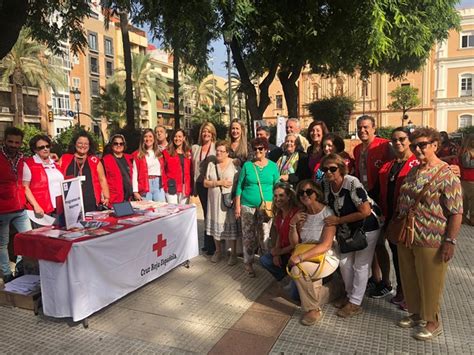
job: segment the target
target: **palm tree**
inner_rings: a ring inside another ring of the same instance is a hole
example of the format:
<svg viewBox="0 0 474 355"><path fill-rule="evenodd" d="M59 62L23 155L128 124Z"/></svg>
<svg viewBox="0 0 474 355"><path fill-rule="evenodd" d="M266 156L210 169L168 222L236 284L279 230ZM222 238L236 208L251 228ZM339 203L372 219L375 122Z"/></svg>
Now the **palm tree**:
<svg viewBox="0 0 474 355"><path fill-rule="evenodd" d="M150 104L154 104L154 100L157 98L166 103L169 99L169 88L166 79L158 73L156 69L151 62L149 54L136 53L132 53L132 81L135 106L137 110L137 117L140 117L140 113L142 93L145 95ZM119 86L123 85L124 69L119 69L110 82L120 85Z"/></svg>
<svg viewBox="0 0 474 355"><path fill-rule="evenodd" d="M15 126L24 124L23 99L23 88L30 86L40 87L44 89L52 88L55 91L60 88L64 88L67 84L65 75L59 68L50 63L50 55L48 55L45 46L31 40L29 30L23 29L20 33L17 41L11 51L2 60L0 65L3 69L0 79L0 83L4 85L13 84L12 95L15 110L14 123Z"/></svg>
<svg viewBox="0 0 474 355"><path fill-rule="evenodd" d="M106 117L108 121L108 129L110 133L118 130L123 127L126 122L126 104L124 92L117 83L108 83L105 88L101 88L102 90L99 97L93 98L92 105L92 113L94 117L101 116Z"/></svg>
<svg viewBox="0 0 474 355"><path fill-rule="evenodd" d="M187 73L186 72L184 80L188 95L195 100L196 104L196 108L202 108L203 105L210 107L214 105L220 105L222 100L225 94L221 88L217 87L217 82L215 78L211 77L204 80L201 80L195 75L193 71L191 71Z"/></svg>

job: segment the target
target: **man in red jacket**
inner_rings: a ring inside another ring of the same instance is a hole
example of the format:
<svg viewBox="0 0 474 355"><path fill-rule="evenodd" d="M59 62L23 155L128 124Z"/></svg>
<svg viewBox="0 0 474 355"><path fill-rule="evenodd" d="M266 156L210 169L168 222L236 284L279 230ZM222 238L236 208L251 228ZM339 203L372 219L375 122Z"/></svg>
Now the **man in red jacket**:
<svg viewBox="0 0 474 355"><path fill-rule="evenodd" d="M22 182L23 168L23 156L20 150L24 134L21 130L15 127L8 127L5 131L4 145L0 149L0 171L3 171L0 175L0 269L2 273L4 283L11 281L13 277L10 267L8 249L10 228L10 224L13 224L18 232L23 232L31 230L31 224L24 208L26 202L24 190ZM21 258L17 259L17 266Z"/></svg>
<svg viewBox="0 0 474 355"><path fill-rule="evenodd" d="M389 140L375 136L376 125L375 120L372 116L365 115L358 118L357 123L357 130L359 138L362 142L354 148L355 167L356 175L365 187L370 197L378 203L377 183L380 168L388 161L394 158ZM391 286L383 284L381 268L384 271L390 263L389 255L385 245L384 233L380 233L380 237L377 244L374 259L372 265L372 276L369 280L368 289L371 295L375 292L387 296L393 292Z"/></svg>

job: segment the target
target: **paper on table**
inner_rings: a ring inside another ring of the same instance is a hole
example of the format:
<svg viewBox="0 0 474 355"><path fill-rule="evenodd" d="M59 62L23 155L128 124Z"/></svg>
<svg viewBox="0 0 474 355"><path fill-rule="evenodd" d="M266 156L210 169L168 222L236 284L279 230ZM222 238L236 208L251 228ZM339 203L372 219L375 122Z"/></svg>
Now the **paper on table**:
<svg viewBox="0 0 474 355"><path fill-rule="evenodd" d="M50 226L54 224L55 218L48 215L44 214L45 215L41 218L36 217L34 211L32 210L27 210L27 214L31 221L40 225L46 226Z"/></svg>

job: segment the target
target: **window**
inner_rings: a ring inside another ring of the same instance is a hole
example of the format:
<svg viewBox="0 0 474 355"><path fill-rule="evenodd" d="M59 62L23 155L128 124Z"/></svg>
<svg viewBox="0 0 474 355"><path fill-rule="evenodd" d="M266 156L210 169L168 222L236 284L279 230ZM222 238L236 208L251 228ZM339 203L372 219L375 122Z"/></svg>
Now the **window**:
<svg viewBox="0 0 474 355"><path fill-rule="evenodd" d="M67 116L67 113L70 109L70 99L69 94L54 94L53 92L52 99L52 109L55 115L62 116Z"/></svg>
<svg viewBox="0 0 474 355"><path fill-rule="evenodd" d="M474 32L469 32L471 33L462 33L461 36L461 48L474 48Z"/></svg>
<svg viewBox="0 0 474 355"><path fill-rule="evenodd" d="M459 116L459 128L463 128L468 127L473 125L473 115L469 114L464 114Z"/></svg>
<svg viewBox="0 0 474 355"><path fill-rule="evenodd" d="M161 68L162 73L163 72L164 73L168 73L168 68L164 66Z"/></svg>
<svg viewBox="0 0 474 355"><path fill-rule="evenodd" d="M112 76L114 71L113 66L113 62L111 61L106 60L105 65L106 63L106 69L105 67L106 75L108 77Z"/></svg>
<svg viewBox="0 0 474 355"><path fill-rule="evenodd" d="M472 74L462 74L460 78L460 96L472 96Z"/></svg>
<svg viewBox="0 0 474 355"><path fill-rule="evenodd" d="M282 109L283 107L283 100L282 95L276 95L275 99L276 103L276 109Z"/></svg>
<svg viewBox="0 0 474 355"><path fill-rule="evenodd" d="M91 92L91 96L95 97L99 96L100 90L99 81L95 79L91 79L90 84Z"/></svg>
<svg viewBox="0 0 474 355"><path fill-rule="evenodd" d="M79 65L79 57L75 54L72 55L72 60L73 64L77 65L78 63Z"/></svg>
<svg viewBox="0 0 474 355"><path fill-rule="evenodd" d="M79 89L77 88L80 88L80 78L74 77L72 79L72 86L73 90L75 88Z"/></svg>
<svg viewBox="0 0 474 355"><path fill-rule="evenodd" d="M89 50L97 52L98 50L98 44L97 37L97 33L89 32L88 36L88 40Z"/></svg>
<svg viewBox="0 0 474 355"><path fill-rule="evenodd" d="M90 56L90 73L93 74L99 74L99 62L97 57Z"/></svg>
<svg viewBox="0 0 474 355"><path fill-rule="evenodd" d="M402 82L401 87L409 87L410 85L410 83L403 83Z"/></svg>
<svg viewBox="0 0 474 355"><path fill-rule="evenodd" d="M108 56L112 56L114 55L113 50L113 44L112 39L106 37L105 39L104 37L104 47L105 55Z"/></svg>

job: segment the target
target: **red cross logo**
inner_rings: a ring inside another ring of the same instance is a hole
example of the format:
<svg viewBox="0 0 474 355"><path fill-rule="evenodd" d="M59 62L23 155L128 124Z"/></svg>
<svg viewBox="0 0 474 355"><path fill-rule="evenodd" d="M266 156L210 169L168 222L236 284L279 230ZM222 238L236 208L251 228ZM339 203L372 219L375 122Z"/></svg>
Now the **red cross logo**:
<svg viewBox="0 0 474 355"><path fill-rule="evenodd" d="M163 239L163 235L161 234L160 233L157 237L157 241L154 245L153 243L153 251L156 251L158 257L162 255L162 252L164 248L167 244L166 239Z"/></svg>

